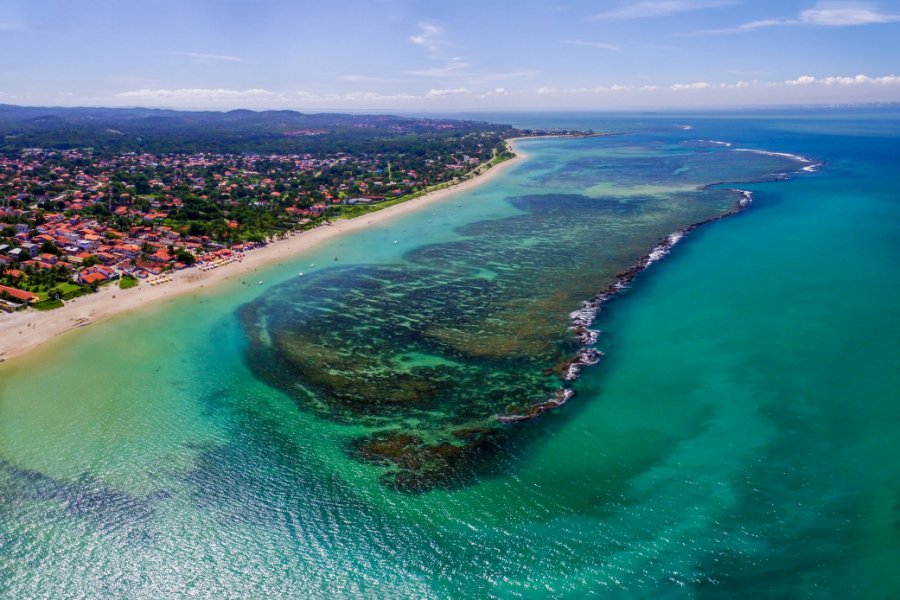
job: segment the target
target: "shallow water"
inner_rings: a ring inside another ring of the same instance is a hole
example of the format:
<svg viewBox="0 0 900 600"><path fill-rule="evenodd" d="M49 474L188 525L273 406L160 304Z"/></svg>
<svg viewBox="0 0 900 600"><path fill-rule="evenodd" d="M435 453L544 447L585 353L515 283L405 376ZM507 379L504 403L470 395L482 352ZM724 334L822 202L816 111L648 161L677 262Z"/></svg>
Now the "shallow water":
<svg viewBox="0 0 900 600"><path fill-rule="evenodd" d="M542 140L525 144L538 155L480 201L514 207L516 215L457 226L458 240L423 245L403 254L401 263L336 266L276 286L239 311L250 340L248 361L255 373L324 417L369 428L347 451L356 457L385 467L385 484L407 491L426 491L437 485L458 487L479 474L517 431L502 424L563 393L568 363L580 346L571 338L569 313L594 294L606 288L669 233L724 213L740 201L737 192L704 187L715 182L756 180L798 168L798 161L779 156L740 154L729 149L698 142L664 143L640 135L576 140ZM612 192L598 192L598 181L613 184ZM615 191L636 188L642 191L624 196Z"/></svg>
<svg viewBox="0 0 900 600"><path fill-rule="evenodd" d="M892 177L900 128L895 114L864 114L828 119L815 115L631 117L567 115L555 121L567 127L576 119L635 133L620 137L529 142L531 161L467 196L340 241L217 290L82 330L0 370L0 588L7 597L292 596L506 597L661 596L892 597L900 588L894 567L900 557L900 466L893 452L900 422L896 398L900 368L897 258L900 209ZM739 185L755 192L750 210L694 231L601 312L596 323L605 358L575 383L575 399L529 423L501 427L489 418L511 407L507 394L543 397L562 382L542 371L573 351L568 313L672 230L730 207L736 197L726 192L689 193L690 187L718 181L755 179L782 168L787 159L734 152L701 139L805 155L828 162L819 172L777 182ZM430 441L474 423L496 433L475 457L423 493L405 493L395 474L416 470L360 460L358 441L384 431L411 431ZM428 400L378 405L374 411L335 393L361 365L396 378L375 390L376 397L440 374L449 387ZM316 381L322 347L336 351L337 383ZM259 342L261 316L276 343L292 347L287 359ZM270 368L283 359L291 370Z"/></svg>

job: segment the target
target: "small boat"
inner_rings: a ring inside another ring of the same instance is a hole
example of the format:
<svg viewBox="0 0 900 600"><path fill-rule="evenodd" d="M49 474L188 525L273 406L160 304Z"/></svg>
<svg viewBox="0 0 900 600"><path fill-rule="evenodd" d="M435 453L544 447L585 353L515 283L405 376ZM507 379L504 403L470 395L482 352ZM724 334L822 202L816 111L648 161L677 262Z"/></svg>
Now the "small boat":
<svg viewBox="0 0 900 600"><path fill-rule="evenodd" d="M394 242L394 244L398 244L398 240L394 240L393 244Z"/></svg>
<svg viewBox="0 0 900 600"><path fill-rule="evenodd" d="M262 280L261 279L258 283L258 285L261 285L265 282Z"/></svg>
<svg viewBox="0 0 900 600"><path fill-rule="evenodd" d="M299 276L303 276L304 274L305 273L301 272L297 275Z"/></svg>

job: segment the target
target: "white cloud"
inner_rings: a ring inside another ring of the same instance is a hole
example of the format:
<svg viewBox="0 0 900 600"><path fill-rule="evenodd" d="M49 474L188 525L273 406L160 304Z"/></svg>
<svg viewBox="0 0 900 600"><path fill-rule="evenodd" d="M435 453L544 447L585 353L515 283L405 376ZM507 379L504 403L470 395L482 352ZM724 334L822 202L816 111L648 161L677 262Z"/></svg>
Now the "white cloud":
<svg viewBox="0 0 900 600"><path fill-rule="evenodd" d="M509 92L505 88L499 87L480 95L480 98L484 99L494 97L501 97L509 95Z"/></svg>
<svg viewBox="0 0 900 600"><path fill-rule="evenodd" d="M202 53L183 51L172 51L168 54L187 57L199 62L221 61L224 62L243 62L243 58L235 56Z"/></svg>
<svg viewBox="0 0 900 600"><path fill-rule="evenodd" d="M752 83L742 80L734 83L722 83L696 82L684 84L677 83L670 86L669 89L676 91L705 90L711 90L715 89L726 90L738 89L750 87Z"/></svg>
<svg viewBox="0 0 900 600"><path fill-rule="evenodd" d="M735 29L740 32L747 32L762 28L795 25L800 23L796 20L792 19L764 19L741 24Z"/></svg>
<svg viewBox="0 0 900 600"><path fill-rule="evenodd" d="M424 22L419 24L419 31L417 34L410 36L409 40L413 43L426 49L430 56L437 58L443 56L443 48L446 44L442 37L442 29L437 25L433 23Z"/></svg>
<svg viewBox="0 0 900 600"><path fill-rule="evenodd" d="M419 32L409 38L411 42L426 49L429 58L442 62L441 66L435 66L407 71L406 74L422 77L439 78L445 78L459 75L461 71L470 66L460 56L450 56L446 49L451 45L443 38L441 27L433 23L423 21L419 26Z"/></svg>
<svg viewBox="0 0 900 600"><path fill-rule="evenodd" d="M744 23L733 27L705 30L701 30L683 34L673 34L674 37L688 37L698 35L721 35L747 33L764 28L784 26L799 25L801 21L794 19L765 19Z"/></svg>
<svg viewBox="0 0 900 600"><path fill-rule="evenodd" d="M544 87L537 88L534 93L541 96L551 96L604 95L620 93L645 94L661 92L704 92L712 94L718 91L733 91L738 90L783 88L788 89L793 87L818 85L826 87L845 86L900 86L900 76L890 75L878 77L871 77L864 75L855 76L831 76L819 78L808 76L802 76L795 79L777 82L744 81L715 83L703 81L683 83L675 83L667 86L649 85L637 86L625 84L617 84L588 87L572 87L568 88Z"/></svg>
<svg viewBox="0 0 900 600"><path fill-rule="evenodd" d="M243 90L234 90L219 88L181 88L177 89L145 89L122 92L116 95L117 98L130 99L154 99L177 100L235 100L258 99L269 99L274 98L278 95L268 90L258 88Z"/></svg>
<svg viewBox="0 0 900 600"><path fill-rule="evenodd" d="M432 77L439 78L455 76L461 74L459 73L469 67L469 64L465 62L459 57L454 57L442 66L420 69L406 72L407 74L425 77Z"/></svg>
<svg viewBox="0 0 900 600"><path fill-rule="evenodd" d="M467 94L470 92L465 88L454 88L452 89L432 89L426 93L426 97L436 97Z"/></svg>
<svg viewBox="0 0 900 600"><path fill-rule="evenodd" d="M608 86L580 87L559 88L551 87L541 87L534 91L539 95L551 96L555 95L572 96L589 94L590 95L600 95L613 93L642 92L654 91L660 88L654 85L637 86L626 84L613 84Z"/></svg>
<svg viewBox="0 0 900 600"><path fill-rule="evenodd" d="M387 106L396 106L407 105L423 100L423 97L403 92L390 94L368 91L358 91L341 94L327 93L322 94L303 91L297 91L282 104L291 107L303 106L326 107L345 107L349 108Z"/></svg>
<svg viewBox="0 0 900 600"><path fill-rule="evenodd" d="M561 43L571 45L586 47L605 50L617 51L621 51L621 48L613 44L602 42L579 40L562 40Z"/></svg>
<svg viewBox="0 0 900 600"><path fill-rule="evenodd" d="M802 76L796 79L784 81L784 84L790 86L802 86L823 85L830 86L841 85L845 86L858 85L900 85L900 77L892 75L873 78L865 75L858 75L854 76L833 76L818 78L811 76Z"/></svg>
<svg viewBox="0 0 900 600"><path fill-rule="evenodd" d="M853 76L833 75L820 77L808 75L781 81L742 80L727 82L702 81L647 84L612 83L592 86L517 88L497 87L493 85L439 86L411 91L376 92L363 90L344 93L308 91L277 92L261 88L239 89L211 88L148 88L122 92L99 103L101 104L163 106L178 108L289 108L337 110L344 109L374 110L472 108L480 106L538 107L663 106L733 105L889 101L900 101L900 75L871 76L861 74ZM70 103L79 104L73 98Z"/></svg>
<svg viewBox="0 0 900 600"><path fill-rule="evenodd" d="M798 78L793 80L788 80L783 83L794 86L801 85L810 85L816 83L816 78L811 76L802 76Z"/></svg>
<svg viewBox="0 0 900 600"><path fill-rule="evenodd" d="M434 39L441 33L441 29L436 25L429 23L419 23L420 33L410 37L410 41L419 45L428 46L431 42Z"/></svg>
<svg viewBox="0 0 900 600"><path fill-rule="evenodd" d="M870 3L823 2L818 4L814 8L802 11L799 16L799 21L806 24L824 26L854 26L887 23L900 21L900 14L892 14L880 12L876 6Z"/></svg>
<svg viewBox="0 0 900 600"><path fill-rule="evenodd" d="M717 8L736 4L737 0L655 0L649 1L630 2L615 9L594 15L593 19L609 20L632 19L663 16L711 8Z"/></svg>
<svg viewBox="0 0 900 600"><path fill-rule="evenodd" d="M708 30L703 30L681 35L713 35L746 33L765 28L787 26L834 27L859 26L900 22L900 14L896 14L881 12L874 4L858 2L820 2L813 8L805 10L795 17L791 18L777 18L758 20L745 23L733 27Z"/></svg>
<svg viewBox="0 0 900 600"><path fill-rule="evenodd" d="M333 95L311 96L309 98L315 98L321 101L326 101L326 103L345 102L355 103L362 102L389 102L404 101L417 98L415 96L407 93L387 94L383 94L375 92L352 92L340 95Z"/></svg>
<svg viewBox="0 0 900 600"><path fill-rule="evenodd" d="M702 90L711 88L713 85L707 82L695 82L693 83L683 84L677 83L670 86L670 89L674 91L689 90Z"/></svg>

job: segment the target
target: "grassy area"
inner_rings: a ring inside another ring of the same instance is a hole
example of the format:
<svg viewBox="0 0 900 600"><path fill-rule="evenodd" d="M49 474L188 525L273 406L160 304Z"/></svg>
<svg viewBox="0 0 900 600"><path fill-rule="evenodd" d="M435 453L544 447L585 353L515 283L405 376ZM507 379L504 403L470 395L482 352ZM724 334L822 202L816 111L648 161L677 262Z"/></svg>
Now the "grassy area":
<svg viewBox="0 0 900 600"><path fill-rule="evenodd" d="M34 309L41 311L46 311L60 308L65 305L61 300L55 299L47 299L35 303L31 305Z"/></svg>
<svg viewBox="0 0 900 600"><path fill-rule="evenodd" d="M490 161L479 166L468 173L458 178L430 186L409 194L375 204L365 205L340 205L332 209L336 211L334 217L340 219L349 219L374 212L418 198L432 192L450 187L473 177L481 174L492 167L514 157L514 155L497 155Z"/></svg>
<svg viewBox="0 0 900 600"><path fill-rule="evenodd" d="M335 218L342 219L349 219L381 210L422 196L432 191L446 187L453 184L448 182L426 188L413 193L374 204L364 205L340 205L332 208L336 211Z"/></svg>
<svg viewBox="0 0 900 600"><path fill-rule="evenodd" d="M62 300L70 300L91 293L90 289L84 286L69 282L59 284L51 291L54 293L58 293Z"/></svg>
<svg viewBox="0 0 900 600"><path fill-rule="evenodd" d="M23 290L32 292L38 296L39 301L43 301L58 297L63 300L70 300L86 294L90 293L90 289L84 286L71 282L67 281L58 283L47 290L39 289L34 286L24 285L20 284L18 287Z"/></svg>
<svg viewBox="0 0 900 600"><path fill-rule="evenodd" d="M129 276L122 276L119 281L119 287L124 290L132 288L138 286L139 282L136 278Z"/></svg>
<svg viewBox="0 0 900 600"><path fill-rule="evenodd" d="M77 284L69 282L65 282L57 285L52 291L62 294L67 294L83 290L83 287Z"/></svg>

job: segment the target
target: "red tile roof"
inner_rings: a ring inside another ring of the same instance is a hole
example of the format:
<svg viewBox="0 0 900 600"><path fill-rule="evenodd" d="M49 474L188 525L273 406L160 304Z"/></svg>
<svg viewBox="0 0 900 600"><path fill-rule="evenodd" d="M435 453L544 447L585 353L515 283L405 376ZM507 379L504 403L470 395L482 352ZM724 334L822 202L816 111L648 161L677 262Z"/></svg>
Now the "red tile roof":
<svg viewBox="0 0 900 600"><path fill-rule="evenodd" d="M2 285L0 285L0 295L4 294L21 301L26 302L32 302L38 299L38 296L30 292Z"/></svg>

